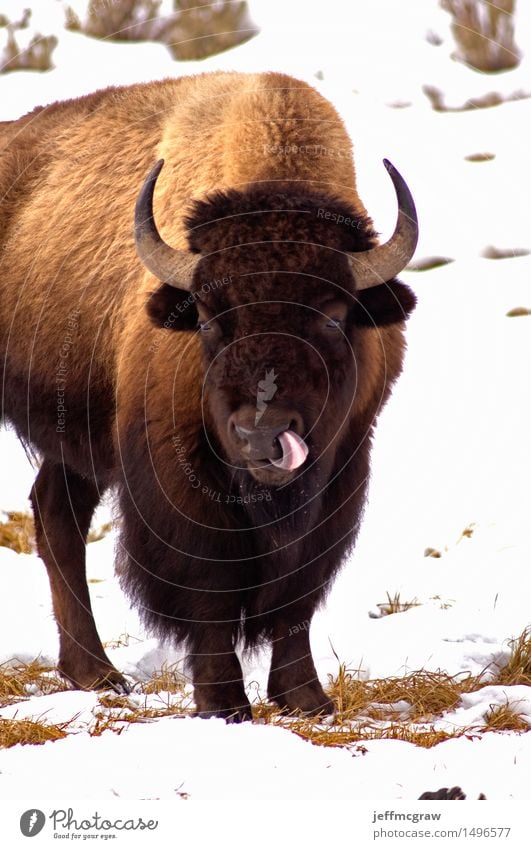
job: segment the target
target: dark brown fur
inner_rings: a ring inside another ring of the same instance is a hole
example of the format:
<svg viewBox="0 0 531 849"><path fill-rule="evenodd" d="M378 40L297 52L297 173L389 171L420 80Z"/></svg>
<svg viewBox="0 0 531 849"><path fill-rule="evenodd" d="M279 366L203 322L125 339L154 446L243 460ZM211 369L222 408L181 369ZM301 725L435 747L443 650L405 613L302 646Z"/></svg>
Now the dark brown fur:
<svg viewBox="0 0 531 849"><path fill-rule="evenodd" d="M358 293L343 251L367 250L377 239L357 193L348 136L332 107L307 85L280 75L217 74L103 92L40 111L0 127L0 246L5 416L45 459L32 493L40 552L48 569L61 641L59 668L78 687L124 684L104 653L93 621L84 574L84 541L92 513L104 489L116 486L121 512L119 575L148 625L162 637L186 641L199 714L241 718L251 717L235 647L273 643L268 695L285 708L315 713L333 710L316 677L309 642L309 624L355 538L360 523L369 472L370 441L374 422L402 366L404 321L414 306L414 295L398 280ZM283 481L271 472L250 474L237 459L226 426L234 410L254 412L258 382L273 368L279 388L264 417L278 422L289 409L303 420L311 455L301 472ZM135 196L152 163L162 154L166 160L155 199L155 217L168 243L201 253L192 296L156 281L140 266L130 234ZM66 380L64 430L57 427L57 360L67 332L71 337ZM346 312L340 332L326 329L327 305L334 301ZM348 153L331 161L314 155L317 144ZM323 216L323 209L343 215L351 223L342 226ZM211 320L212 332L195 333L199 315Z"/></svg>

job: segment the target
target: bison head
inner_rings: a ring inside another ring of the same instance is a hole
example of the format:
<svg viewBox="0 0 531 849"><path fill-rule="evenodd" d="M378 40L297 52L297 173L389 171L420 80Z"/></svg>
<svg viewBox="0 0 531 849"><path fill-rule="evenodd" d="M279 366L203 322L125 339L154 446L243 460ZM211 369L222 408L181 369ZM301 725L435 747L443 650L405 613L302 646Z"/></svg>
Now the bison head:
<svg viewBox="0 0 531 849"><path fill-rule="evenodd" d="M148 269L164 284L149 299L148 312L154 324L199 333L205 356L204 398L208 437L221 462L230 464L232 474L279 488L303 476L321 486L331 475L341 438L368 393L367 385L375 368L371 358L379 354L367 346L367 329L403 321L414 307L415 298L408 288L394 279L412 257L417 239L417 224L414 204L406 184L390 163L385 163L397 192L399 211L395 232L387 243L379 246L369 221L357 215L344 202L318 192L302 192L290 184L261 184L256 188L218 192L197 203L187 221L191 251L174 250L161 239L154 222L152 206L155 183L163 163L159 162L145 181L136 207L135 232L138 254ZM376 345L384 345L376 333Z"/></svg>

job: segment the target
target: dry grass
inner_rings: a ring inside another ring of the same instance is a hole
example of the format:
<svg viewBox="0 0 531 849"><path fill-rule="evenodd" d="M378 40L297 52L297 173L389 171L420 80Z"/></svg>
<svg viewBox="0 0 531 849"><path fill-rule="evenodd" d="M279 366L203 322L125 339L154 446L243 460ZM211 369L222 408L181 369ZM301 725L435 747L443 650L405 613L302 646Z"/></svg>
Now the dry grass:
<svg viewBox="0 0 531 849"><path fill-rule="evenodd" d="M106 730L119 734L132 723L150 722L162 717L191 715L193 711L192 697L187 690L187 681L173 666L163 668L144 684L139 686L140 693L146 696L144 705L126 697L104 692L98 699L99 708L94 714L94 720L85 728L90 736L101 736ZM45 694L68 690L69 686L49 667L44 665L38 659L28 664L14 662L0 666L0 708L26 699L33 694ZM0 719L0 749L18 744L40 744L50 740L61 739L74 731L72 724L76 716L61 724L49 724L43 720ZM153 694L161 694L158 700L153 700ZM75 732L79 733L79 726L75 726Z"/></svg>
<svg viewBox="0 0 531 849"><path fill-rule="evenodd" d="M94 528L89 531L87 538L87 543L99 541L106 537L108 533L112 530L112 522L107 522L97 528Z"/></svg>
<svg viewBox="0 0 531 849"><path fill-rule="evenodd" d="M416 598L410 601L402 601L399 594L401 593L397 592L392 596L387 592L387 601L382 603L378 603L378 607L380 612L380 617L381 617L404 612L412 608L420 606L420 602Z"/></svg>
<svg viewBox="0 0 531 849"><path fill-rule="evenodd" d="M18 744L23 745L41 745L49 741L53 741L65 738L68 734L67 730L71 721L59 724L48 724L44 721L8 719L0 719L0 749L13 747Z"/></svg>
<svg viewBox="0 0 531 849"><path fill-rule="evenodd" d="M201 0L174 0L174 13L164 16L160 14L161 0L97 0L89 0L85 19L81 18L68 6L66 27L97 38L124 41L153 41L165 44L175 60L195 60L202 59L246 42L256 34L257 30L250 20L247 3L228 0L208 4Z"/></svg>
<svg viewBox="0 0 531 849"><path fill-rule="evenodd" d="M332 723L298 715L288 717L272 705L263 702L253 707L253 716L269 724L286 725L295 734L317 745L337 747L354 746L361 752L363 742L381 739L394 739L429 748L447 740L464 736L475 737L485 733L508 731L530 731L530 724L509 705L492 706L484 717L485 725L456 729L452 731L437 729L436 724L445 714L457 708L463 695L481 690L484 686L526 684L531 685L531 628L511 642L511 655L506 665L496 671L494 676L464 674L450 676L445 673L420 671L398 678L360 680L358 671L351 671L341 664L337 677L330 677L327 693L337 704L337 712Z"/></svg>
<svg viewBox="0 0 531 849"><path fill-rule="evenodd" d="M67 690L68 686L56 673L54 669L41 663L38 658L30 663L23 663L16 661L11 661L0 665L0 706L4 706L26 698L34 692L41 694L47 694Z"/></svg>
<svg viewBox="0 0 531 849"><path fill-rule="evenodd" d="M5 513L7 518L0 522L0 546L6 547L19 553L29 554L35 551L35 530L32 516L28 513L15 511L9 511Z"/></svg>
<svg viewBox="0 0 531 849"><path fill-rule="evenodd" d="M479 689L483 685L480 678L470 675L451 676L441 672L434 673L422 671L411 673L405 677L377 679L362 682L342 665L336 678L330 680L328 692L338 705L338 719L343 722L356 720L361 713L384 721L407 710L407 722L420 723L428 722L457 706L463 694ZM406 703L407 707L401 704L399 708L393 708L398 703Z"/></svg>
<svg viewBox="0 0 531 849"><path fill-rule="evenodd" d="M531 685L531 627L511 643L511 654L505 666L479 675L463 674L451 676L443 672L418 671L402 676L361 681L358 670L349 670L341 663L337 676L329 676L327 693L337 706L334 718L307 717L300 714L288 715L273 704L260 700L252 706L255 721L282 727L315 745L335 747L348 747L363 755L366 741L388 739L399 740L428 748L458 737L477 737L483 734L509 731L522 733L531 729L527 720L518 714L514 704L494 705L486 712L483 725L452 730L436 728L438 721L459 706L463 695L479 691L486 686ZM131 724L152 722L164 717L181 717L193 715L194 709L189 682L175 666L165 666L137 688L134 698L106 693L100 695L93 721L87 724L86 732L92 736L100 736L107 731L121 735ZM48 693L68 688L63 682L37 660L33 663L0 667L0 704L7 704L27 697L31 691ZM73 719L61 725L47 725L44 721L0 720L0 747L24 743L41 743L47 740L61 739L69 733L79 732L79 725L72 727Z"/></svg>
<svg viewBox="0 0 531 849"><path fill-rule="evenodd" d="M184 695L189 682L178 669L176 665L163 665L160 671L156 672L150 679L141 686L141 692L147 695L161 692Z"/></svg>
<svg viewBox="0 0 531 849"><path fill-rule="evenodd" d="M443 550L432 547L426 547L424 551L424 557L437 559L442 557L444 553L449 552L449 546L445 546ZM475 529L475 523L472 523L466 527L461 532L453 545L458 546L464 539L469 539L474 535Z"/></svg>
<svg viewBox="0 0 531 849"><path fill-rule="evenodd" d="M150 722L163 717L173 716L177 717L192 716L195 710L191 693L188 689L189 681L173 666L165 666L140 686L140 693L146 697L143 705L139 704L128 697L105 694L99 697L98 702L102 709L95 714L95 724L88 729L91 736L100 736L106 729L120 735L129 724ZM149 697L160 695L158 700Z"/></svg>
<svg viewBox="0 0 531 849"><path fill-rule="evenodd" d="M437 268L443 267L454 262L454 259L442 256L430 256L411 261L407 266L407 271L413 271L420 272L433 270Z"/></svg>
<svg viewBox="0 0 531 849"><path fill-rule="evenodd" d="M487 93L481 96L467 99L462 104L455 106L448 106L445 102L444 93L437 87L425 84L422 88L423 92L427 97L433 109L438 112L446 112L457 113L490 108L506 103L513 102L518 102L529 98L531 95L527 90L518 90L510 94L503 94L493 91Z"/></svg>
<svg viewBox="0 0 531 849"><path fill-rule="evenodd" d="M514 15L515 0L448 0L441 0L441 6L452 15L451 29L457 45L456 58L476 70L484 72L495 72L516 67L520 59L520 52L515 43L513 15Z"/></svg>
<svg viewBox="0 0 531 849"><path fill-rule="evenodd" d="M158 709L138 706L122 698L102 697L99 701L102 709L95 713L95 719L88 729L89 735L93 737L101 736L106 730L120 735L130 724L150 722L163 717L182 713L179 709L163 708Z"/></svg>
<svg viewBox="0 0 531 849"><path fill-rule="evenodd" d="M510 259L529 255L530 251L525 248L515 248L501 249L491 245L489 245L483 250L481 255L485 258L497 260L502 259Z"/></svg>
<svg viewBox="0 0 531 849"><path fill-rule="evenodd" d="M511 686L512 685L524 685L531 686L531 625L518 637L510 641L511 653L507 662L503 667L499 668L493 682L495 684Z"/></svg>
<svg viewBox="0 0 531 849"><path fill-rule="evenodd" d="M530 725L522 715L517 714L509 702L503 705L491 705L489 709L484 716L484 720L488 729L495 731L505 731L526 732L530 730Z"/></svg>
<svg viewBox="0 0 531 849"><path fill-rule="evenodd" d="M11 21L4 15L0 15L0 28L6 28L7 37L5 46L0 53L0 73L21 70L32 70L45 71L53 68L52 55L58 43L56 36L43 36L39 33L34 34L26 47L21 48L17 40L17 33L22 30L28 29L30 25L31 9L25 9L22 13L22 17L16 21Z"/></svg>
<svg viewBox="0 0 531 849"><path fill-rule="evenodd" d="M333 722L297 715L287 717L277 708L265 702L253 706L253 717L264 722L287 727L295 734L317 745L336 747L355 746L357 751L363 751L363 742L380 739L400 740L428 748L450 739L470 734L473 729L440 730L432 726L446 712L458 707L462 694L479 689L487 683L472 675L450 676L443 673L416 672L402 678L377 679L369 681L360 681L357 671L350 671L342 664L335 678L330 677L327 693L336 703L337 709ZM482 729L474 729L474 734Z"/></svg>
<svg viewBox="0 0 531 849"><path fill-rule="evenodd" d="M466 161L474 163L482 163L495 160L496 154L489 152L479 152L466 155L464 158Z"/></svg>
<svg viewBox="0 0 531 849"><path fill-rule="evenodd" d="M29 554L36 552L35 530L33 516L29 512L7 511L3 514L7 517L0 524L0 546L7 547L19 553ZM91 543L102 539L112 530L112 523L108 522L89 531L87 542Z"/></svg>
<svg viewBox="0 0 531 849"><path fill-rule="evenodd" d="M516 307L509 310L506 314L507 317L518 317L527 316L531 315L531 309L526 307Z"/></svg>

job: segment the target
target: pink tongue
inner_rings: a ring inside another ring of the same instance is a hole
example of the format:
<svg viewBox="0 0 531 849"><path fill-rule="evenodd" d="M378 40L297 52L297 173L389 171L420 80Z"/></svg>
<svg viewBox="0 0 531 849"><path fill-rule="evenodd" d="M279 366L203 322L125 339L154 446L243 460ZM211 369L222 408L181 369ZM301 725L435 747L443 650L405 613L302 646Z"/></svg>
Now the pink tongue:
<svg viewBox="0 0 531 849"><path fill-rule="evenodd" d="M280 469L290 471L299 468L304 462L308 455L308 448L306 444L297 434L290 430L287 430L278 435L278 439L281 445L283 454L280 459L272 459L271 463Z"/></svg>

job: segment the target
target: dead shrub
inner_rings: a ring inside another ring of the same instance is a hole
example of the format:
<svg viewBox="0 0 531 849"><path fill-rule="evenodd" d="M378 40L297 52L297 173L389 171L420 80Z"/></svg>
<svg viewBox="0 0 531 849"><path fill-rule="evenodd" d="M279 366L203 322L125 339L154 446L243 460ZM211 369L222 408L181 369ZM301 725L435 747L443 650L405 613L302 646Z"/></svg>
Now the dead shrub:
<svg viewBox="0 0 531 849"><path fill-rule="evenodd" d="M521 54L515 43L513 14L516 0L497 0L493 3L486 0L440 0L442 8L452 15L451 29L457 45L455 58L476 70L484 72L496 72L512 69L519 64Z"/></svg>
<svg viewBox="0 0 531 849"><path fill-rule="evenodd" d="M82 20L69 6L67 10L67 28L98 38L120 41L152 41L164 43L176 60L195 60L202 59L243 43L253 37L257 31L250 19L247 3L234 0L220 0L207 4L200 0L174 0L174 13L166 16L160 15L161 0L89 0L86 17Z"/></svg>

